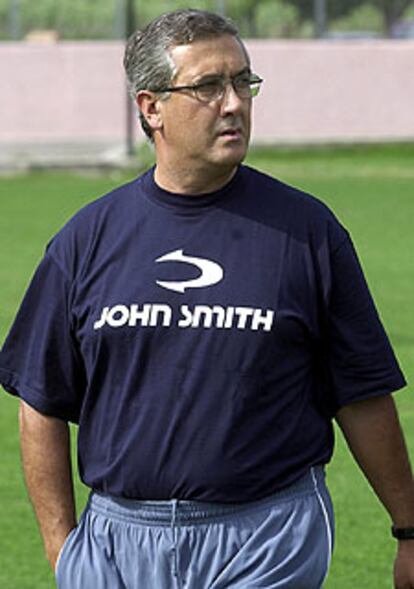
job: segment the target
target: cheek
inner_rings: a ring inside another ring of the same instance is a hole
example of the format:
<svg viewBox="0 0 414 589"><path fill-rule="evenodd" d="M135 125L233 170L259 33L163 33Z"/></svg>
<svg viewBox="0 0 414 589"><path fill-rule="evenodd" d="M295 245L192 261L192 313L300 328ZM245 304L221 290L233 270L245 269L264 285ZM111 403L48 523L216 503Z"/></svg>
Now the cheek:
<svg viewBox="0 0 414 589"><path fill-rule="evenodd" d="M208 148L214 141L219 116L218 109L201 105L197 103L194 104L183 100L181 104L177 101L173 109L169 109L165 114L164 119L164 136L169 144L191 151Z"/></svg>
<svg viewBox="0 0 414 589"><path fill-rule="evenodd" d="M210 113L197 111L192 111L188 110L180 119L175 122L177 131L187 137L189 143L191 142L193 145L209 143L214 135L216 127L216 122L217 118Z"/></svg>
<svg viewBox="0 0 414 589"><path fill-rule="evenodd" d="M243 114L246 124L248 124L250 127L251 119L251 112L252 106L251 102L250 102L246 104L245 109Z"/></svg>
<svg viewBox="0 0 414 589"><path fill-rule="evenodd" d="M177 108L173 114L164 119L164 135L169 144L180 144L187 141L190 131L191 123L188 117L182 111L182 109Z"/></svg>

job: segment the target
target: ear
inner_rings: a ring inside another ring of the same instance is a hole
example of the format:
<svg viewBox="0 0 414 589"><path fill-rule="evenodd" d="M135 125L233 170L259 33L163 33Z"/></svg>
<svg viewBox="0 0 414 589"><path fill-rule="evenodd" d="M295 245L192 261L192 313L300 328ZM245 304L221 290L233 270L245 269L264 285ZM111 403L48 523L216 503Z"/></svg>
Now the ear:
<svg viewBox="0 0 414 589"><path fill-rule="evenodd" d="M138 108L144 117L150 127L153 131L162 129L162 118L160 106L159 104L160 100L158 96L154 93L146 90L143 90L138 92L136 96L136 103Z"/></svg>

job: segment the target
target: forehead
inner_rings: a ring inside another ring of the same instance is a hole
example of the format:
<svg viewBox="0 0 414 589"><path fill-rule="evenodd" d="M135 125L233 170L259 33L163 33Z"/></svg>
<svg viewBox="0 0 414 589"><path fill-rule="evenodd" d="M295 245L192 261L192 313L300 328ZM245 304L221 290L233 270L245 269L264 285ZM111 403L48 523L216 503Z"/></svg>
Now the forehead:
<svg viewBox="0 0 414 589"><path fill-rule="evenodd" d="M249 66L248 57L237 39L229 35L196 41L190 44L174 46L170 51L171 57L176 67L176 75L175 79L185 80L191 80L206 74L233 74Z"/></svg>

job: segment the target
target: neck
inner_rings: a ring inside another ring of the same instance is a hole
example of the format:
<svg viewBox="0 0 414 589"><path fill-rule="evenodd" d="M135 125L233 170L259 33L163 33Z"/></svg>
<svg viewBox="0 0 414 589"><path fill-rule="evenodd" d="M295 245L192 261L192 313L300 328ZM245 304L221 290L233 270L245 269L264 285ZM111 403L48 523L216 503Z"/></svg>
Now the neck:
<svg viewBox="0 0 414 589"><path fill-rule="evenodd" d="M228 183L237 171L237 166L235 165L211 169L202 168L196 169L195 167L185 168L179 166L169 167L161 164L157 160L154 176L155 182L163 189L178 194L185 194L200 195L216 191L220 189Z"/></svg>

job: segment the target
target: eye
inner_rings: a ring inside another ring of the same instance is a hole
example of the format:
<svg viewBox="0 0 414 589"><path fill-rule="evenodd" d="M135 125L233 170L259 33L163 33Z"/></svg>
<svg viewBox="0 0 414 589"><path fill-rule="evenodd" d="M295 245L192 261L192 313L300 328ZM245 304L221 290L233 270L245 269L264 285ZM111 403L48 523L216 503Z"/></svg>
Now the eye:
<svg viewBox="0 0 414 589"><path fill-rule="evenodd" d="M241 98L248 98L257 96L259 92L261 84L263 80L254 74L247 73L241 75L234 79L233 84L236 91Z"/></svg>
<svg viewBox="0 0 414 589"><path fill-rule="evenodd" d="M243 75L236 77L233 82L234 86L238 89L245 89L249 88L252 82L251 76L247 74L243 74Z"/></svg>
<svg viewBox="0 0 414 589"><path fill-rule="evenodd" d="M217 80L212 80L200 83L195 86L195 89L199 97L204 100L210 100L216 97L220 94L222 88L222 84L221 80L215 79Z"/></svg>

